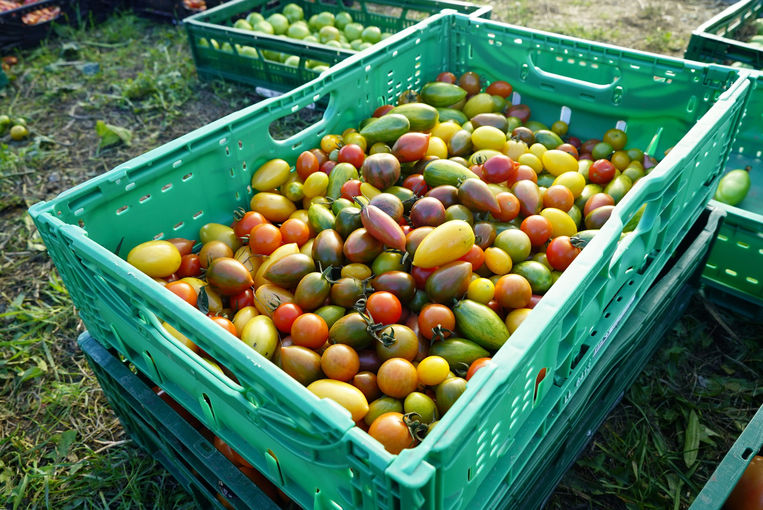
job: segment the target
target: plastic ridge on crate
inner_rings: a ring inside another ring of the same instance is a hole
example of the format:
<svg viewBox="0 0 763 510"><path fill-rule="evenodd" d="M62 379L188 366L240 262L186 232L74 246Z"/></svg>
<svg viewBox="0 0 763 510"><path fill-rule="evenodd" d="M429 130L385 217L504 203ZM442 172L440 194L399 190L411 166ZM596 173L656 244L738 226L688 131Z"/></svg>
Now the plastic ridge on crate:
<svg viewBox="0 0 763 510"><path fill-rule="evenodd" d="M189 38L192 54L200 77L214 79L220 78L280 92L287 91L316 78L320 73L305 66L308 61L317 61L333 65L354 54L352 50L333 48L325 45L240 29L232 27L234 21L255 10L266 16L280 11L293 0L236 0L187 18L184 22ZM357 0L353 3L343 4L330 0L297 0L297 4L304 8L306 19L322 11L334 12L341 9L350 13L355 21L367 26L376 25L384 32L397 32L420 21L425 17L447 9L477 17L489 18L492 10L491 6L481 6L457 0ZM299 56L299 66L291 66L266 57L267 51ZM255 53L245 53L244 47L255 47ZM216 49L209 42L213 38L221 48ZM225 43L230 44L230 51L224 51L221 46Z"/></svg>
<svg viewBox="0 0 763 510"><path fill-rule="evenodd" d="M505 484L495 497L501 502L495 508L509 508L534 509L543 507L564 475L576 461L597 430L661 345L663 336L683 313L692 297L699 287L702 268L725 215L723 208L708 207L683 240L674 257L635 308L589 375L576 389L566 408L557 413L545 409L552 403L547 401L533 411L534 415L523 426L522 433L528 438L526 448L516 454L527 462L512 485ZM533 435L534 430L542 426L549 428L544 436ZM506 492L500 500L499 494Z"/></svg>
<svg viewBox="0 0 763 510"><path fill-rule="evenodd" d="M74 15L74 9L73 0L40 0L40 1L7 11L0 12L0 51L18 47L28 47L36 45L52 32L53 23L65 21ZM60 12L56 18L33 25L23 24L22 17L37 10L50 7L60 7Z"/></svg>
<svg viewBox="0 0 763 510"><path fill-rule="evenodd" d="M234 508L278 509L277 505L216 449L210 441L151 390L151 388L114 355L85 332L79 337L77 342L85 356L112 408L130 437L164 466L193 498L200 508L225 508L215 496L220 492Z"/></svg>
<svg viewBox="0 0 763 510"><path fill-rule="evenodd" d="M732 39L747 22L763 16L763 0L742 0L734 4L698 27L692 34L685 55L687 59L703 61L712 61L722 63L742 62L756 69L763 69L763 50L739 40Z"/></svg>
<svg viewBox="0 0 763 510"><path fill-rule="evenodd" d="M763 450L763 406L756 413L722 460L692 504L689 510L715 510L721 508L754 456L760 455Z"/></svg>
<svg viewBox="0 0 763 510"><path fill-rule="evenodd" d="M377 49L352 56L325 75L281 97L269 99L207 125L29 210L88 330L103 343L114 347L304 508L462 508L489 500L501 483L510 483L515 475L511 452L523 449L518 434L536 406L570 382L582 385L611 337L660 272L709 199L717 183L750 88L746 73L723 67L704 65L450 13L437 15L386 40ZM591 138L622 122L634 147L647 147L658 126L663 128L658 153L672 146L670 153L618 203L607 223L488 364L471 379L464 394L420 445L393 456L354 424L348 413L331 401L319 399L264 358L121 259L134 245L152 238L194 237L206 222L229 222L236 207L249 207L251 174L270 158L293 160L305 149L317 146L322 136L355 126L383 102L394 101L401 91L419 87L442 71L476 71L488 81L503 79L513 84L517 100L531 106L534 119L548 120L571 108L571 133ZM323 118L286 140L273 140L268 130L271 123L322 100L327 104ZM238 383L219 374L160 327L164 318L237 376ZM619 241L623 226L646 204L637 229ZM554 413L566 407L572 397L571 389L560 396ZM543 369L547 374L536 388L536 378Z"/></svg>

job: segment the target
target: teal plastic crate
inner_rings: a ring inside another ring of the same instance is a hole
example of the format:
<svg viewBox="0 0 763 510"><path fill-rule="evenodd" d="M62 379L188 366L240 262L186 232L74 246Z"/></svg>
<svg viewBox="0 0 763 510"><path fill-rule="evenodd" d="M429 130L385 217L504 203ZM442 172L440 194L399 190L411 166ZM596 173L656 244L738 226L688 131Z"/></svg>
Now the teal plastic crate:
<svg viewBox="0 0 763 510"><path fill-rule="evenodd" d="M7 76L2 68L0 68L0 89L4 88L7 85L9 81L7 77Z"/></svg>
<svg viewBox="0 0 763 510"><path fill-rule="evenodd" d="M234 22L255 10L266 17L272 14L282 12L283 8L294 0L236 0L190 17L184 20L195 64L200 77L210 79L224 79L280 92L287 91L318 77L320 72L307 67L308 60L334 65L354 54L353 50L332 48L331 46L233 28ZM492 10L491 6L482 6L458 0L357 0L353 2L338 2L334 0L296 0L296 4L303 8L306 19L323 11L335 13L343 10L351 14L353 20L367 26L377 26L384 32L395 33L445 9L477 17L489 18ZM275 59L273 53L299 56L299 65L291 66ZM230 46L229 51L224 51L222 47L227 42ZM215 40L220 48L211 45L210 40Z"/></svg>
<svg viewBox="0 0 763 510"><path fill-rule="evenodd" d="M716 62L730 64L738 62L751 66L755 69L763 69L763 50L748 43L734 38L740 35L745 24L763 16L763 0L743 0L733 4L725 10L701 25L692 33L689 44L685 53L685 57L692 60Z"/></svg>
<svg viewBox="0 0 763 510"><path fill-rule="evenodd" d="M754 456L759 455L763 452L763 406L757 412L723 459L690 507L690 510L716 510L721 508Z"/></svg>
<svg viewBox="0 0 763 510"><path fill-rule="evenodd" d="M704 275L707 286L705 295L719 305L738 310L755 319L763 320L763 129L763 73L752 73L754 88L750 96L724 171L749 167L752 185L747 197L737 207L713 202L727 209L728 215L708 261ZM724 64L740 62L763 70L763 50L731 38L740 31L746 22L763 16L763 0L744 0L735 4L699 27L693 34L685 55L687 59Z"/></svg>
<svg viewBox="0 0 763 510"><path fill-rule="evenodd" d="M77 341L111 406L130 438L165 467L190 495L199 508L226 508L217 496L223 496L228 504L237 509L255 508L265 510L276 510L280 506L264 493L231 462L214 447L205 431L198 430L151 390L152 383L140 375L133 373L124 361L84 332Z"/></svg>
<svg viewBox="0 0 763 510"><path fill-rule="evenodd" d="M304 508L463 508L490 500L501 484L510 483L517 473L509 455L525 446L519 432L533 411L556 388L584 382L621 321L649 288L712 194L750 88L749 79L728 67L708 66L454 14L440 14L389 39L375 51L353 56L324 76L281 97L270 99L224 118L124 164L45 203L36 204L29 210L90 333L119 351ZM626 126L632 146L647 147L658 128L663 128L658 150L673 149L616 207L609 221L497 354L469 383L467 390L420 445L392 456L355 425L347 412L329 400L320 400L273 365L113 253L119 245L123 256L135 245L150 238L194 237L203 223L230 221L235 208L249 206L251 173L264 162L277 156L293 162L302 150L317 146L322 136L355 126L383 102L394 101L401 91L419 87L442 71L477 71L487 80L506 79L538 119L553 119L571 107L571 133L591 138L620 123ZM274 141L268 130L271 123L323 100L327 105L322 119L287 139ZM237 383L221 375L162 330L159 318L170 318L179 330L235 374ZM621 230L645 203L645 210L636 230L619 243ZM560 397L556 410L568 406L572 389ZM547 375L536 388L536 378L543 369Z"/></svg>

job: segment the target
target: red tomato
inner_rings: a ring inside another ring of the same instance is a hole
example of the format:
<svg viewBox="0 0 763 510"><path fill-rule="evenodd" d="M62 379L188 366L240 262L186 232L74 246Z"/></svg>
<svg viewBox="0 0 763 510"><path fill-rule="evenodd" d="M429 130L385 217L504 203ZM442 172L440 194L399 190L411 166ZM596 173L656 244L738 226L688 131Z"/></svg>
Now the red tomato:
<svg viewBox="0 0 763 510"><path fill-rule="evenodd" d="M498 215L492 215L500 221L505 222L513 220L519 215L521 205L517 197L513 194L509 192L502 192L495 195L501 211Z"/></svg>
<svg viewBox="0 0 763 510"><path fill-rule="evenodd" d="M404 449L414 447L416 442L404 420L402 414L397 412L388 412L377 417L368 429L368 434L382 444L387 451L393 454L398 454Z"/></svg>
<svg viewBox="0 0 763 510"><path fill-rule="evenodd" d="M234 336L238 337L238 333L236 328L233 322L228 319L224 317L215 315L210 317L211 320L233 335Z"/></svg>
<svg viewBox="0 0 763 510"><path fill-rule="evenodd" d="M298 176L304 181L311 174L318 171L320 167L320 163L318 158L314 152L308 151L303 151L298 158L295 166Z"/></svg>
<svg viewBox="0 0 763 510"><path fill-rule="evenodd" d="M546 191L543 196L543 205L545 209L549 207L559 209L563 211L569 211L574 204L574 195L566 186L560 185L551 185Z"/></svg>
<svg viewBox="0 0 763 510"><path fill-rule="evenodd" d="M261 213L254 211L247 211L241 218L233 223L232 227L236 236L242 238L249 235L249 234L254 227L261 224L270 223Z"/></svg>
<svg viewBox="0 0 763 510"><path fill-rule="evenodd" d="M171 238L166 240L174 245L178 250L182 256L190 254L195 243L193 240L186 239L182 238Z"/></svg>
<svg viewBox="0 0 763 510"><path fill-rule="evenodd" d="M345 162L352 164L356 169L360 169L365 159L365 154L362 148L356 144L349 143L340 148L338 152L337 161L338 163Z"/></svg>
<svg viewBox="0 0 763 510"><path fill-rule="evenodd" d="M465 379L468 381L477 371L488 363L492 359L489 357L482 357L484 358L479 358L472 362L467 372Z"/></svg>
<svg viewBox="0 0 763 510"><path fill-rule="evenodd" d="M282 244L282 234L278 227L269 223L255 226L251 231L249 235L249 245L252 253L262 255L269 255Z"/></svg>
<svg viewBox="0 0 763 510"><path fill-rule="evenodd" d="M310 230L308 225L302 220L295 218L290 218L283 223L279 229L282 237L282 242L286 244L291 243L297 243L300 247L308 241L310 237Z"/></svg>
<svg viewBox="0 0 763 510"><path fill-rule="evenodd" d="M303 312L299 306L293 303L283 303L275 309L272 316L273 322L278 330L284 333L290 333L294 322Z"/></svg>
<svg viewBox="0 0 763 510"><path fill-rule="evenodd" d="M453 84L455 84L457 80L457 78L454 73L445 71L446 72L442 72L436 77L436 81Z"/></svg>
<svg viewBox="0 0 763 510"><path fill-rule="evenodd" d="M491 183L500 183L506 181L512 181L516 180L517 172L515 162L507 156L503 155L497 155L487 160L483 165L484 177L484 181Z"/></svg>
<svg viewBox="0 0 763 510"><path fill-rule="evenodd" d="M600 184L604 184L610 182L614 177L616 171L616 167L609 160L603 159L595 160L589 169L588 179L591 183Z"/></svg>
<svg viewBox="0 0 763 510"><path fill-rule="evenodd" d="M314 349L317 349L324 345L328 337L328 326L323 318L313 313L305 313L296 318L292 323L291 332L293 344Z"/></svg>
<svg viewBox="0 0 763 510"><path fill-rule="evenodd" d="M411 269L411 274L413 277L416 284L417 288L424 289L426 281L431 274L437 269L437 267L425 269L414 265Z"/></svg>
<svg viewBox="0 0 763 510"><path fill-rule="evenodd" d="M423 306L418 317L418 322L420 334L425 338L431 340L435 335L435 330L440 331L443 338L449 337L451 333L442 330L445 329L452 332L455 328L455 316L451 309L444 305L431 303Z"/></svg>
<svg viewBox="0 0 763 510"><path fill-rule="evenodd" d="M549 244L546 250L546 256L549 264L557 271L563 271L568 267L581 251L578 247L573 246L568 236L560 236L553 239Z"/></svg>
<svg viewBox="0 0 763 510"><path fill-rule="evenodd" d="M394 105L390 104L386 104L381 106L380 106L373 111L372 117L378 118L384 115L394 108Z"/></svg>
<svg viewBox="0 0 763 510"><path fill-rule="evenodd" d="M189 254L181 257L181 264L176 273L180 278L187 277L195 277L201 274L201 262L197 254Z"/></svg>
<svg viewBox="0 0 763 510"><path fill-rule="evenodd" d="M756 455L747 467L726 501L724 508L728 510L759 510L763 509L763 456Z"/></svg>
<svg viewBox="0 0 763 510"><path fill-rule="evenodd" d="M551 236L553 230L552 225L548 219L538 214L527 216L520 225L520 229L527 234L530 239L532 245L536 247L545 244Z"/></svg>
<svg viewBox="0 0 763 510"><path fill-rule="evenodd" d="M354 197L361 195L360 187L361 185L361 181L357 179L352 179L345 182L341 187L341 197L351 201L352 202Z"/></svg>
<svg viewBox="0 0 763 510"><path fill-rule="evenodd" d="M254 294L253 289L249 288L236 295L230 296L230 307L234 312L246 307L247 306L254 306Z"/></svg>
<svg viewBox="0 0 763 510"><path fill-rule="evenodd" d="M322 163L319 169L322 172L328 175L330 175L331 171L337 165L337 161L327 160L326 161Z"/></svg>
<svg viewBox="0 0 763 510"><path fill-rule="evenodd" d="M492 83L486 88L486 93L493 95L498 95L504 98L508 98L513 92L513 87L507 82L499 80Z"/></svg>
<svg viewBox="0 0 763 510"><path fill-rule="evenodd" d="M420 196L425 195L429 188L422 174L410 174L403 182L403 187L411 190L415 195Z"/></svg>
<svg viewBox="0 0 763 510"><path fill-rule="evenodd" d="M196 306L198 297L193 287L189 283L180 281L173 281L165 285L166 289L172 292L188 303L195 307Z"/></svg>
<svg viewBox="0 0 763 510"><path fill-rule="evenodd" d="M475 244L470 249L468 253L457 260L462 260L471 263L472 267L472 271L477 271L483 264L485 260L485 254L481 247Z"/></svg>
<svg viewBox="0 0 763 510"><path fill-rule="evenodd" d="M387 325L396 323L400 318L402 314L402 307L398 298L390 292L384 291L379 291L371 294L368 298L366 304L366 309L374 321Z"/></svg>

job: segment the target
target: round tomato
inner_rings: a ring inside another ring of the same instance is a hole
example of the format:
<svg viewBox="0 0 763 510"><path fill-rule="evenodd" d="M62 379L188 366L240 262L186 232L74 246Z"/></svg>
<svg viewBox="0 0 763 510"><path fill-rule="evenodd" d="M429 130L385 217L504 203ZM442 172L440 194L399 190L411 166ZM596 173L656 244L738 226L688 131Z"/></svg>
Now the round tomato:
<svg viewBox="0 0 763 510"><path fill-rule="evenodd" d="M400 318L402 314L402 307L398 298L390 292L384 291L379 291L371 294L368 298L366 304L366 310L371 316L374 322L378 322L386 325L396 323Z"/></svg>
<svg viewBox="0 0 763 510"><path fill-rule="evenodd" d="M526 217L522 222L520 228L530 239L532 246L537 247L545 244L551 236L552 232L552 226L549 220L542 216L537 214Z"/></svg>
<svg viewBox="0 0 763 510"><path fill-rule="evenodd" d="M302 220L294 218L290 218L281 225L279 229L282 241L284 244L293 243L297 243L298 247L303 245L310 239L310 230L308 225Z"/></svg>
<svg viewBox="0 0 763 510"><path fill-rule="evenodd" d="M578 247L573 246L568 236L560 236L553 239L549 244L546 250L546 255L548 262L552 268L558 271L563 271L568 267L581 251Z"/></svg>
<svg viewBox="0 0 763 510"><path fill-rule="evenodd" d="M197 294L193 287L189 283L177 280L169 283L164 287L168 290L172 292L188 303L195 307L197 302Z"/></svg>
<svg viewBox="0 0 763 510"><path fill-rule="evenodd" d="M293 321L291 329L291 336L294 344L314 349L317 349L324 345L328 337L328 326L323 318L313 313L307 313L299 316Z"/></svg>
<svg viewBox="0 0 763 510"><path fill-rule="evenodd" d="M479 358L472 362L467 372L465 379L468 381L477 371L488 363L492 359L488 357L482 357L484 358Z"/></svg>
<svg viewBox="0 0 763 510"><path fill-rule="evenodd" d="M358 373L359 367L359 358L357 352L353 348L348 345L342 344L333 344L326 349L321 356L321 368L323 372L328 378L343 381L350 381Z"/></svg>
<svg viewBox="0 0 763 510"><path fill-rule="evenodd" d="M290 333L293 323L303 312L299 306L293 303L283 303L276 308L273 313L272 318L275 325L278 330L283 333Z"/></svg>
<svg viewBox="0 0 763 510"><path fill-rule="evenodd" d="M756 455L747 467L726 501L724 508L731 510L758 510L763 509L763 456Z"/></svg>
<svg viewBox="0 0 763 510"><path fill-rule="evenodd" d="M268 221L261 213L254 211L247 211L241 218L234 222L232 226L235 234L240 238L248 236L252 229L256 226L261 224L268 223Z"/></svg>
<svg viewBox="0 0 763 510"><path fill-rule="evenodd" d="M277 226L268 223L255 226L251 231L249 237L249 245L252 253L263 255L269 255L282 244L283 235Z"/></svg>
<svg viewBox="0 0 763 510"><path fill-rule="evenodd" d="M351 143L341 147L338 152L337 159L338 163L346 162L352 164L356 169L360 169L365 158L365 154L363 150L358 144Z"/></svg>
<svg viewBox="0 0 763 510"><path fill-rule="evenodd" d="M318 171L321 163L315 153L310 151L303 151L298 158L295 167L296 167L296 171L300 178L304 181L313 173Z"/></svg>
<svg viewBox="0 0 763 510"><path fill-rule="evenodd" d="M391 358L384 362L379 368L377 372L377 383L381 391L386 395L396 398L403 398L416 389L418 382L417 370L411 362L406 359L400 358Z"/></svg>
<svg viewBox="0 0 763 510"><path fill-rule="evenodd" d="M451 309L444 305L431 303L424 306L419 313L418 320L419 329L422 336L427 339L432 339L437 333L443 339L449 337L455 328L455 316Z"/></svg>
<svg viewBox="0 0 763 510"><path fill-rule="evenodd" d="M416 442L404 420L403 414L396 412L389 412L381 415L374 420L368 431L369 435L381 443L387 451L393 454L398 454L404 449L414 447Z"/></svg>
<svg viewBox="0 0 763 510"><path fill-rule="evenodd" d="M434 355L432 356L428 356L421 360L417 368L417 375L420 383L427 386L435 386L439 384L447 378L450 371L449 363L444 358Z"/></svg>

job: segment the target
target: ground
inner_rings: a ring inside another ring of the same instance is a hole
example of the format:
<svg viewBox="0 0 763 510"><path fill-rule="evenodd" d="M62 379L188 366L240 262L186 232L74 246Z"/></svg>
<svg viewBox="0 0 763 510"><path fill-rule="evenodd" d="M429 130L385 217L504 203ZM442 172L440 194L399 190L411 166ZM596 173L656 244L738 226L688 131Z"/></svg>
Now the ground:
<svg viewBox="0 0 763 510"><path fill-rule="evenodd" d="M9 508L136 507L173 508L190 504L190 499L161 467L141 453L124 434L77 347L76 338L83 328L27 213L27 208L166 142L261 99L249 89L220 82L199 82L182 28L120 12L103 23L77 30L60 28L58 36L36 49L9 52L21 61L10 70L11 84L0 92L0 113L26 117L32 133L31 141L20 143L3 138L0 152L0 327L5 333L0 340L0 498ZM555 492L548 508L686 508L760 403L761 333L742 317L715 308L699 296L665 339L664 345ZM725 7L726 3L699 0L677 1L615 0L604 5L588 0L571 0L565 3L523 0L495 2L492 19L680 57L692 29ZM98 121L130 130L131 142L101 149L95 127ZM687 425L693 413L699 420L700 447L696 463L687 462L684 453ZM96 74L89 74L92 63L99 65Z"/></svg>

